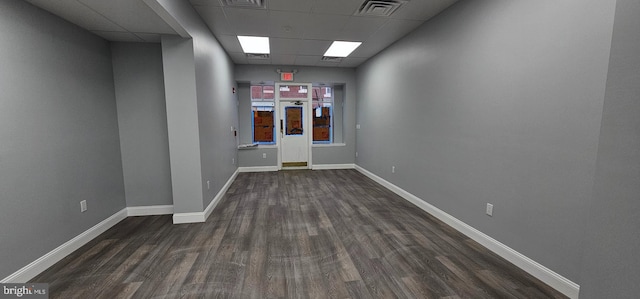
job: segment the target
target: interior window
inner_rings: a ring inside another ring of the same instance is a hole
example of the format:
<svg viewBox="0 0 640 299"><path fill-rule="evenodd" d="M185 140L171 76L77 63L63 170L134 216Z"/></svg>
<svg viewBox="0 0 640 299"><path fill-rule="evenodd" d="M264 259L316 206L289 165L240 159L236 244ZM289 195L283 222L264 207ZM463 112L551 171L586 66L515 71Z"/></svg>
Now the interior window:
<svg viewBox="0 0 640 299"><path fill-rule="evenodd" d="M332 88L327 86L317 86L312 89L313 111L313 140L314 144L333 143L333 95Z"/></svg>
<svg viewBox="0 0 640 299"><path fill-rule="evenodd" d="M274 135L275 97L275 86L264 86L258 85L256 86L251 86L251 106L253 114L252 122L253 132L253 142L260 144L275 144Z"/></svg>

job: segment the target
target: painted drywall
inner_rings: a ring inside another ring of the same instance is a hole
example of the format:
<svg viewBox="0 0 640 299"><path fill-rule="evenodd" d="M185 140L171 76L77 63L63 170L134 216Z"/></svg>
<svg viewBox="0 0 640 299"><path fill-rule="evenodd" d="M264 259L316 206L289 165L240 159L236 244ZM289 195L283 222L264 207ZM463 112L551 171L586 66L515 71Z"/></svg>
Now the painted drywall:
<svg viewBox="0 0 640 299"><path fill-rule="evenodd" d="M234 131L237 126L237 100L232 91L235 86L233 63L194 8L187 1L171 0L145 0L153 9L178 32L182 32L182 39L190 39L190 46L184 41L180 42L186 48L190 47L192 57L186 58L179 63L190 65L184 66L189 81L194 81L188 93L190 103L195 92L196 109L182 115L175 121L197 123L197 130L188 134L196 134L198 138L197 147L200 178L185 185L192 192L195 184L199 185L203 207L207 206L237 169L237 142ZM163 37L163 57L167 55L165 51L165 43L177 43L177 38ZM195 152L196 142L191 142L182 146L188 148L190 152ZM171 137L172 121L168 119L170 149L174 142ZM177 201L182 201L175 193L176 184L174 180L174 207ZM168 68L165 64L165 84L171 79L167 75ZM170 107L167 103L167 111L170 116L173 109L181 109L177 107ZM172 178L175 167L182 167L171 162ZM176 90L174 95L179 95L182 91ZM166 88L168 97L170 88ZM170 157L173 161L173 151ZM204 211L200 207L198 211ZM195 129L191 126L189 130Z"/></svg>
<svg viewBox="0 0 640 299"><path fill-rule="evenodd" d="M274 147L268 147L266 148L261 146L257 148L244 149L238 150L239 167L257 167L270 166L277 167L278 148Z"/></svg>
<svg viewBox="0 0 640 299"><path fill-rule="evenodd" d="M357 69L358 106L357 117L361 129L357 130L357 164L571 280L579 283L586 218L594 175L612 29L615 1L525 1L469 0L459 2L373 58ZM486 203L494 204L493 218L485 215Z"/></svg>
<svg viewBox="0 0 640 299"><path fill-rule="evenodd" d="M618 0L615 19L607 84L605 96L592 203L585 230L588 234L583 261L580 298L585 299L608 298L637 298L640 293L640 260L637 255L640 244L640 149L640 59L638 55L640 51L640 18L640 2L633 0Z"/></svg>
<svg viewBox="0 0 640 299"><path fill-rule="evenodd" d="M196 95L195 67L193 63L193 40L175 36L162 36L162 43L163 71L164 75L168 133L174 213L200 212L204 210L202 187L202 178L200 152L199 126L197 117L198 113L198 105Z"/></svg>
<svg viewBox="0 0 640 299"><path fill-rule="evenodd" d="M252 111L250 98L251 94L250 88L251 84L249 83L238 83L238 88L237 92L238 100L237 112L239 117L238 132L239 144L253 144L252 135L252 121L251 119L253 116L251 112Z"/></svg>
<svg viewBox="0 0 640 299"><path fill-rule="evenodd" d="M160 43L132 43L112 42L111 46L121 148L124 181L127 206L131 207L140 206L173 205L167 124L167 117L164 88L164 79L162 63L162 49Z"/></svg>
<svg viewBox="0 0 640 299"><path fill-rule="evenodd" d="M334 110L335 118L342 118L342 123L336 121L334 130L339 133L335 135L335 142L345 143L341 146L317 147L312 148L312 161L314 165L323 164L353 164L355 160L355 142L356 84L355 70L350 68L286 66L244 65L235 65L235 80L239 82L238 91L238 105L240 143L252 143L250 94L248 88L251 82L255 83L265 81L278 82L280 78L275 69L290 70L296 69L295 82L338 84L343 86L338 87L334 94L336 109ZM244 150L239 154L240 166L246 167L257 166L277 166L277 155L272 165L264 165L266 161L262 157L262 150Z"/></svg>
<svg viewBox="0 0 640 299"><path fill-rule="evenodd" d="M0 3L0 149L0 278L6 277L124 208L125 199L111 58L108 42L24 1L6 0ZM80 200L87 200L88 211L80 213Z"/></svg>

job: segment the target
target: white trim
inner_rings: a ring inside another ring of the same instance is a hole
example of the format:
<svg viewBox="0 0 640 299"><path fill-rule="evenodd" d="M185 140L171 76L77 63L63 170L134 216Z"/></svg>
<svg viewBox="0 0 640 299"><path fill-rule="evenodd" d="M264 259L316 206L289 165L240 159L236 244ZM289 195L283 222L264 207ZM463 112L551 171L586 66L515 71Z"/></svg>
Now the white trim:
<svg viewBox="0 0 640 299"><path fill-rule="evenodd" d="M141 206L127 207L127 216L143 216L160 215L164 215L173 214L174 210L173 209L173 205L155 205L153 206Z"/></svg>
<svg viewBox="0 0 640 299"><path fill-rule="evenodd" d="M109 229L127 217L127 208L123 209L97 224L39 258L0 281L0 283L25 283L67 256L84 245Z"/></svg>
<svg viewBox="0 0 640 299"><path fill-rule="evenodd" d="M278 167L276 166L257 166L253 167L239 167L238 170L240 172L269 172L278 171Z"/></svg>
<svg viewBox="0 0 640 299"><path fill-rule="evenodd" d="M444 222L508 261L572 299L577 299L579 295L579 285L509 247L441 210L410 193L361 167L357 165L354 167L360 172L430 214Z"/></svg>
<svg viewBox="0 0 640 299"><path fill-rule="evenodd" d="M303 116L306 128L313 128L312 105L313 104L311 91L313 87L311 83L287 82L276 82L275 87L276 94L274 100L276 104L276 115L275 119L276 123L276 145L278 149L277 160L278 170L286 169L282 165L282 132L284 129L278 120L283 120L281 113L282 102L299 101L304 102L306 106ZM299 86L306 85L308 92L306 98L281 98L279 90L281 85L297 85ZM312 160L313 150L313 138L312 130L307 129L305 134L307 135L307 152L308 150L307 166L298 168L286 167L288 169L310 169L313 164Z"/></svg>
<svg viewBox="0 0 640 299"><path fill-rule="evenodd" d="M341 169L355 169L357 165L353 164L316 164L318 165L313 165L312 168L314 170L322 170Z"/></svg>
<svg viewBox="0 0 640 299"><path fill-rule="evenodd" d="M205 222L212 212L215 207L218 203L224 196L233 182L237 176L239 172L239 167L232 175L206 208L203 212L177 213L173 214L173 224L194 223L198 223Z"/></svg>
<svg viewBox="0 0 640 299"><path fill-rule="evenodd" d="M270 145L258 145L258 147L256 148L252 148L255 149L278 149L278 145L274 144Z"/></svg>
<svg viewBox="0 0 640 299"><path fill-rule="evenodd" d="M207 207L204 212L205 217L204 215L205 221L210 216L213 211L215 207L222 199L236 178L239 172L238 168L236 170L217 194Z"/></svg>
<svg viewBox="0 0 640 299"><path fill-rule="evenodd" d="M322 143L315 144L316 143L312 144L312 147L316 148L333 147L345 147L346 145L346 143L330 143L326 144Z"/></svg>
<svg viewBox="0 0 640 299"><path fill-rule="evenodd" d="M279 170L285 171L290 170L307 170L312 169L308 166L294 166L290 167L281 167Z"/></svg>
<svg viewBox="0 0 640 299"><path fill-rule="evenodd" d="M201 223L206 221L206 219L204 216L204 212L194 212L190 213L174 213L173 216L173 224L195 223Z"/></svg>

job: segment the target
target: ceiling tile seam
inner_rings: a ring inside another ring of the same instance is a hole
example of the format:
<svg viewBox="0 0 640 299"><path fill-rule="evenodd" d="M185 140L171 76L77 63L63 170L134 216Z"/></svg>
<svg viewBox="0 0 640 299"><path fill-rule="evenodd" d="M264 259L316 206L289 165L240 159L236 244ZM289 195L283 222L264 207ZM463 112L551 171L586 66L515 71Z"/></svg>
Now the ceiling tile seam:
<svg viewBox="0 0 640 299"><path fill-rule="evenodd" d="M233 35L237 36L238 34L234 26L231 25L229 17L225 6L222 6L222 12L224 16L224 18L227 23L233 32ZM209 28L213 35L213 28Z"/></svg>
<svg viewBox="0 0 640 299"><path fill-rule="evenodd" d="M383 28L388 24L389 24L390 20L388 19L380 26L373 32L369 35L365 41L362 41L363 44L372 37L377 35L382 29Z"/></svg>
<svg viewBox="0 0 640 299"><path fill-rule="evenodd" d="M77 0L75 0L75 2L83 6L84 6L95 13L101 16L106 20L116 26L120 28L124 31L128 32L128 30L123 27L119 24L115 22L106 16L95 10L91 7L89 6L85 3L81 1ZM110 31L113 32L117 32L115 31Z"/></svg>
<svg viewBox="0 0 640 299"><path fill-rule="evenodd" d="M144 42L145 40L138 36L136 33L127 31L119 31L101 30L89 30L89 31L97 34L102 33L111 33L128 34L132 35Z"/></svg>
<svg viewBox="0 0 640 299"><path fill-rule="evenodd" d="M132 34L133 34L144 42L148 42L147 40L137 34L155 34L157 33L140 33L132 32ZM160 34L157 34L158 35L160 36Z"/></svg>
<svg viewBox="0 0 640 299"><path fill-rule="evenodd" d="M206 22L204 17L199 13L198 8L199 7L210 7L206 5L195 5L191 4L191 5L202 20L211 33L212 34L215 36L214 31L212 27L210 27L209 22ZM225 20L228 23L226 15L225 16ZM219 7L217 6L209 6L212 7ZM223 13L224 15L224 11L223 9Z"/></svg>
<svg viewBox="0 0 640 299"><path fill-rule="evenodd" d="M267 12L267 16L268 20L271 20L271 10L268 10ZM311 15L311 12L299 12L306 15L307 16L307 20ZM287 26L291 26L292 31L297 28L293 27L295 26L290 25ZM292 39L300 39L298 38L289 38ZM301 36L304 37L304 34ZM269 38L272 38L270 35ZM270 32L269 32L270 34L272 33Z"/></svg>
<svg viewBox="0 0 640 299"><path fill-rule="evenodd" d="M382 25L378 26L378 28L370 34L365 37L364 40L360 40L363 44L372 37L376 35L383 27L387 25L390 21L388 18L383 18L386 19L384 23Z"/></svg>

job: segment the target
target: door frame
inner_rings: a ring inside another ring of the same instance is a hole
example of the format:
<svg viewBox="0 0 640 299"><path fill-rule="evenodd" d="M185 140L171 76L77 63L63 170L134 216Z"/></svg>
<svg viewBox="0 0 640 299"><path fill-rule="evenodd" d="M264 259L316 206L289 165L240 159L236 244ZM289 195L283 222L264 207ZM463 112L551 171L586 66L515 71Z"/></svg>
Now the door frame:
<svg viewBox="0 0 640 299"><path fill-rule="evenodd" d="M276 120L275 118L276 126L276 143L278 150L277 158L278 170L282 170L282 150L283 146L282 141L282 133L284 130L283 125L280 120L283 120L283 115L281 115L281 102L287 102L296 101L307 102L306 111L303 111L303 119L306 133L308 156L307 167L286 167L286 169L312 169L312 154L313 134L312 105L313 107L312 98L312 83L277 82L275 85L275 100ZM280 98L280 86L297 85L297 86L304 85L307 87L307 98L299 98L295 99L287 98Z"/></svg>

